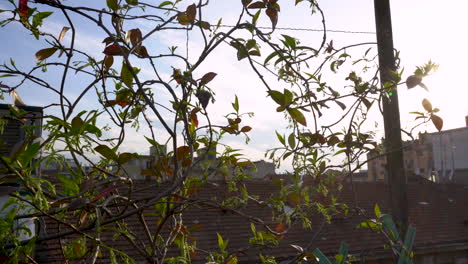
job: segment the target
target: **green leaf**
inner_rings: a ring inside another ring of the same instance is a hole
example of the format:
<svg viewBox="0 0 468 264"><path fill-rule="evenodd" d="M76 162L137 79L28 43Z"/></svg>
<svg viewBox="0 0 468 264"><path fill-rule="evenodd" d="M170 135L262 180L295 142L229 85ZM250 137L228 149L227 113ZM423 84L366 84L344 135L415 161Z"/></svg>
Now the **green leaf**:
<svg viewBox="0 0 468 264"><path fill-rule="evenodd" d="M119 9L118 0L106 0L107 5L111 10L116 11Z"/></svg>
<svg viewBox="0 0 468 264"><path fill-rule="evenodd" d="M256 47L256 43L255 39L249 39L246 44L246 49L249 50Z"/></svg>
<svg viewBox="0 0 468 264"><path fill-rule="evenodd" d="M66 176L61 174L57 174L57 177L60 182L61 182L64 189L64 193L68 195L73 195L78 193L79 191L79 187L76 182L72 179Z"/></svg>
<svg viewBox="0 0 468 264"><path fill-rule="evenodd" d="M101 129L100 129L96 126L92 124L87 124L85 127L85 131L90 132L88 133L94 134L98 137L101 137L102 136L102 132Z"/></svg>
<svg viewBox="0 0 468 264"><path fill-rule="evenodd" d="M44 19L50 16L54 12L40 12L38 13L37 13L33 16L32 25L33 28L37 28L37 27L42 25L43 23L43 19Z"/></svg>
<svg viewBox="0 0 468 264"><path fill-rule="evenodd" d="M339 138L335 135L331 136L328 140L328 142L327 142L329 146L333 146L339 143L340 142Z"/></svg>
<svg viewBox="0 0 468 264"><path fill-rule="evenodd" d="M405 240L403 246L405 246L401 249L400 253L400 257L398 261L398 264L407 264L412 263L411 260L411 256L410 256L412 249L416 232L415 228L411 226L409 226L407 232L405 236Z"/></svg>
<svg viewBox="0 0 468 264"><path fill-rule="evenodd" d="M252 50L248 52L249 55L254 56L261 56L261 54L259 50Z"/></svg>
<svg viewBox="0 0 468 264"><path fill-rule="evenodd" d="M323 264L332 264L332 263L318 248L314 250L313 253L318 260L318 263Z"/></svg>
<svg viewBox="0 0 468 264"><path fill-rule="evenodd" d="M222 237L219 233L217 233L218 241L218 245L221 251L224 252L228 244L228 240L224 241Z"/></svg>
<svg viewBox="0 0 468 264"><path fill-rule="evenodd" d="M179 23L179 24L184 25L189 25L191 22L186 13L185 12L181 12L177 15L177 19Z"/></svg>
<svg viewBox="0 0 468 264"><path fill-rule="evenodd" d="M247 57L248 55L247 51L246 51L245 47L241 46L241 47L237 49L237 57L239 61Z"/></svg>
<svg viewBox="0 0 468 264"><path fill-rule="evenodd" d="M278 104L281 106L284 106L285 104L285 98L284 94L278 91L274 90L269 90L271 91L268 91L269 96Z"/></svg>
<svg viewBox="0 0 468 264"><path fill-rule="evenodd" d="M342 242L340 246L339 253L340 254L336 257L341 256L340 260L337 259L337 260L336 264L344 264L346 263L346 259L348 255L348 253L349 245L345 243Z"/></svg>
<svg viewBox="0 0 468 264"><path fill-rule="evenodd" d="M168 5L173 5L173 2L169 1L165 1L161 3L161 5L160 3L158 7L160 8Z"/></svg>
<svg viewBox="0 0 468 264"><path fill-rule="evenodd" d="M296 47L296 39L287 35L282 35L284 39L283 42L285 45L286 46L292 48L290 49L295 49Z"/></svg>
<svg viewBox="0 0 468 264"><path fill-rule="evenodd" d="M132 86L133 80L133 75L130 70L126 63L124 62L122 65L121 73L121 77L123 82L126 86L130 88Z"/></svg>
<svg viewBox="0 0 468 264"><path fill-rule="evenodd" d="M211 28L211 26L209 22L203 21L199 21L198 25L202 28L206 30L210 30Z"/></svg>
<svg viewBox="0 0 468 264"><path fill-rule="evenodd" d="M159 144L155 141L152 139L145 136L146 140L153 146L159 147Z"/></svg>
<svg viewBox="0 0 468 264"><path fill-rule="evenodd" d="M108 159L115 160L118 158L114 150L105 145L100 145L96 147L93 149L104 157Z"/></svg>
<svg viewBox="0 0 468 264"><path fill-rule="evenodd" d="M280 55L279 54L279 53L275 51L276 52L274 52L267 56L267 57L264 62L264 65L266 65L270 60L276 56Z"/></svg>
<svg viewBox="0 0 468 264"><path fill-rule="evenodd" d="M235 111L238 112L239 110L239 104L237 94L235 97L235 100L233 104L232 105Z"/></svg>
<svg viewBox="0 0 468 264"><path fill-rule="evenodd" d="M135 154L131 153L129 153L125 152L127 153L121 153L118 158L117 161L120 165L124 164L128 162L135 157Z"/></svg>
<svg viewBox="0 0 468 264"><path fill-rule="evenodd" d="M10 77L14 77L17 75L11 74L2 74L4 75L0 75L0 78Z"/></svg>
<svg viewBox="0 0 468 264"><path fill-rule="evenodd" d="M35 58L36 56L36 61L40 62L41 61L48 58L54 54L57 50L57 48L45 48L47 49L42 49L37 52L36 51Z"/></svg>
<svg viewBox="0 0 468 264"><path fill-rule="evenodd" d="M389 215L385 215L385 214L381 216L380 219L389 232L389 233L394 241L396 241L400 240L400 236L395 224L393 221L391 216Z"/></svg>
<svg viewBox="0 0 468 264"><path fill-rule="evenodd" d="M290 115L292 119L304 126L307 126L306 118L305 117L302 113L302 112L297 109L292 108L288 108L287 110Z"/></svg>
<svg viewBox="0 0 468 264"><path fill-rule="evenodd" d="M40 149L40 143L38 142L37 142L30 144L18 157L18 161L20 161L23 165L27 165L28 163L32 161L39 151Z"/></svg>
<svg viewBox="0 0 468 264"><path fill-rule="evenodd" d="M278 140L284 145L286 145L285 140L285 138L276 131L275 130Z"/></svg>
<svg viewBox="0 0 468 264"><path fill-rule="evenodd" d="M380 218L381 214L381 211L379 206L377 205L379 204L375 204L374 208L375 216L378 218Z"/></svg>
<svg viewBox="0 0 468 264"><path fill-rule="evenodd" d="M282 106L288 106L292 103L294 94L289 90L288 89L284 89L284 105Z"/></svg>
<svg viewBox="0 0 468 264"><path fill-rule="evenodd" d="M364 104L368 110L370 109L373 104L373 102L371 102L365 98L363 97L361 100Z"/></svg>
<svg viewBox="0 0 468 264"><path fill-rule="evenodd" d="M126 0L127 4L130 5L137 5L138 4L138 0Z"/></svg>
<svg viewBox="0 0 468 264"><path fill-rule="evenodd" d="M71 124L72 130L76 131L80 131L83 128L84 122L81 118L80 116L75 116L77 117L73 118Z"/></svg>
<svg viewBox="0 0 468 264"><path fill-rule="evenodd" d="M256 25L257 22L260 14L261 14L261 10L258 10L255 14L252 19L252 24L255 25Z"/></svg>
<svg viewBox="0 0 468 264"><path fill-rule="evenodd" d="M293 133L291 133L288 138L288 142L290 147L292 148L290 149L294 149L296 147L295 134Z"/></svg>

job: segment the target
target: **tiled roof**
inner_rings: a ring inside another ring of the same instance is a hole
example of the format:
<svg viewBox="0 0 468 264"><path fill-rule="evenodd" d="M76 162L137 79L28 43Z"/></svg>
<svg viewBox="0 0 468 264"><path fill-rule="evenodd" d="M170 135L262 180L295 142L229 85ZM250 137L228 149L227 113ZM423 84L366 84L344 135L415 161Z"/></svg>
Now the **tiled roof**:
<svg viewBox="0 0 468 264"><path fill-rule="evenodd" d="M468 191L461 186L455 185L439 185L426 182L411 182L408 187L408 198L411 224L417 228L415 245L416 253L421 249L439 248L452 243L468 243ZM311 216L312 230L304 230L299 224L295 225L281 241L279 247L271 249L263 253L286 258L294 255L296 251L290 244L306 246L314 236L315 238L311 245L311 250L317 248L328 254L335 254L342 241L349 244L351 253L368 255L370 257L379 257L375 254L389 254L388 250L383 250L384 241L382 237L366 229L356 229L357 225L364 220L364 216L358 216L353 209L348 215L333 219L331 224L325 224L321 229L322 221L318 215ZM249 246L248 240L252 235L249 222L243 217L227 211L194 207L183 214L185 226L190 226L201 223L201 228L191 233L190 236L196 238L197 247L206 251L218 251L216 232L220 233L225 240L229 239L228 251L235 251ZM388 198L388 187L383 183L355 183L354 187L357 197L356 201L349 185L345 186L340 195L341 202L346 203L351 209L357 206L363 209L368 217L372 218L374 205L378 203L383 213L389 213ZM39 263L61 263L59 240L51 240L46 242L42 242L37 251L37 259ZM143 259L139 258L137 253L128 242L121 237L113 241L111 232L104 232L102 240L112 246L122 250L142 263L146 263ZM241 212L264 219L274 228L276 224L271 221L270 208L250 202ZM268 197L272 191L276 189L276 184L258 181L246 183L249 193L263 197ZM222 197L226 195L225 184L210 185L199 192L198 198ZM125 220L128 226L139 238L144 239L142 226L136 217L132 217ZM257 258L256 250L250 249L239 255L239 260L248 263L254 263ZM157 190L149 188L135 194L137 198L154 194ZM157 217L146 215L150 230L154 231ZM137 181L134 188L139 189L148 185L148 181ZM56 231L56 225L48 222L46 228L49 233ZM205 255L200 251L197 258L202 264ZM106 262L104 251L102 262ZM67 230L63 226L61 231ZM321 232L316 236L319 228Z"/></svg>

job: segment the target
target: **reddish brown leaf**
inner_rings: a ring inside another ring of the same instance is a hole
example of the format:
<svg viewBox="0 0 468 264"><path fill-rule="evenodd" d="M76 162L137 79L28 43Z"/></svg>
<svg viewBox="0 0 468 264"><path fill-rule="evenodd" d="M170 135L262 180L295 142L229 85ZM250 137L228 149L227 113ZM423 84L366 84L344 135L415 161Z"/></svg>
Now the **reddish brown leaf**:
<svg viewBox="0 0 468 264"><path fill-rule="evenodd" d="M208 72L210 73L206 73L201 79L200 82L200 86L206 85L208 83L215 78L217 74L213 72Z"/></svg>
<svg viewBox="0 0 468 264"><path fill-rule="evenodd" d="M184 160L183 160L181 164L182 166L182 167L186 168L186 167L190 166L191 162L191 160L190 159L186 159Z"/></svg>
<svg viewBox="0 0 468 264"><path fill-rule="evenodd" d="M187 17L191 24L192 23L195 21L195 20L197 12L197 8L195 4L194 4L187 6L186 12L185 12Z"/></svg>
<svg viewBox="0 0 468 264"><path fill-rule="evenodd" d="M275 231L278 232L284 232L287 228L285 224L284 223L280 223L275 227Z"/></svg>
<svg viewBox="0 0 468 264"><path fill-rule="evenodd" d="M176 152L177 156L177 160L180 161L187 158L189 156L190 152L190 148L187 146L182 146L176 149L178 150Z"/></svg>
<svg viewBox="0 0 468 264"><path fill-rule="evenodd" d="M25 20L27 19L28 9L28 0L19 0L19 5L18 10L19 8L19 14L21 18L21 20Z"/></svg>
<svg viewBox="0 0 468 264"><path fill-rule="evenodd" d="M40 50L35 54L35 56L37 61L39 62L45 59L46 59L54 54L57 50L57 48L48 48Z"/></svg>
<svg viewBox="0 0 468 264"><path fill-rule="evenodd" d="M182 75L180 70L178 69L173 69L173 74L172 76L177 83L179 84L183 83Z"/></svg>
<svg viewBox="0 0 468 264"><path fill-rule="evenodd" d="M139 43L142 39L142 35L141 31L137 28L136 29L132 29L126 32L126 42L130 44L132 44L132 46L136 46L137 44L139 45L135 48L138 49L141 45L141 43Z"/></svg>
<svg viewBox="0 0 468 264"><path fill-rule="evenodd" d="M149 55L145 46L142 46L138 49L137 54L140 56L144 58L150 57L149 56Z"/></svg>
<svg viewBox="0 0 468 264"><path fill-rule="evenodd" d="M7 85L3 84L0 82L0 87L4 88L11 89L11 87Z"/></svg>
<svg viewBox="0 0 468 264"><path fill-rule="evenodd" d="M331 40L330 43L329 43L327 48L326 49L327 54L328 53L332 53L334 49L333 46L333 40Z"/></svg>
<svg viewBox="0 0 468 264"><path fill-rule="evenodd" d="M104 43L107 45L113 42L114 42L115 39L112 37L107 37L101 42Z"/></svg>
<svg viewBox="0 0 468 264"><path fill-rule="evenodd" d="M182 12L178 14L177 17L178 22L182 25L189 25L191 22L188 17L186 13L184 12Z"/></svg>
<svg viewBox="0 0 468 264"><path fill-rule="evenodd" d="M105 56L104 60L103 61L103 69L104 71L108 71L113 64L114 61L113 56Z"/></svg>
<svg viewBox="0 0 468 264"><path fill-rule="evenodd" d="M278 20L278 11L276 9L272 8L268 8L266 11L266 13L270 19L272 23L272 27L275 28L277 24Z"/></svg>
<svg viewBox="0 0 468 264"><path fill-rule="evenodd" d="M127 101L117 101L116 104L117 104L123 108L124 107L125 107L131 103Z"/></svg>
<svg viewBox="0 0 468 264"><path fill-rule="evenodd" d="M195 127L198 127L199 123L198 121L197 114L197 113L202 110L199 108L195 108L191 111L190 118L192 122L193 122Z"/></svg>
<svg viewBox="0 0 468 264"><path fill-rule="evenodd" d="M253 3L248 6L249 9L260 8L265 8L266 6L264 2L258 1L254 3Z"/></svg>
<svg viewBox="0 0 468 264"><path fill-rule="evenodd" d="M253 129L249 126L245 126L241 128L241 132L247 133L248 132L252 130Z"/></svg>
<svg viewBox="0 0 468 264"><path fill-rule="evenodd" d="M117 44L111 44L105 48L103 52L105 55L114 56L122 56L123 54L128 52L128 49L122 46L120 46Z"/></svg>
<svg viewBox="0 0 468 264"><path fill-rule="evenodd" d="M431 118L432 121L434 125L439 132L442 130L443 126L443 119L436 115L432 115Z"/></svg>
<svg viewBox="0 0 468 264"><path fill-rule="evenodd" d="M242 0L243 7L244 6L246 6L252 2L252 0Z"/></svg>

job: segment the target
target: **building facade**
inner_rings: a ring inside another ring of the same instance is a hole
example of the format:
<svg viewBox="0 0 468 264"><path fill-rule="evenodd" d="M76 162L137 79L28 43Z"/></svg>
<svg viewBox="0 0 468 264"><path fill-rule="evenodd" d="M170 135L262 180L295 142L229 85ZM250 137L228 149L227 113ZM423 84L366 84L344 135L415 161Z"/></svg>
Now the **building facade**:
<svg viewBox="0 0 468 264"><path fill-rule="evenodd" d="M453 182L468 185L468 118L467 116L467 126L434 133L419 134L419 139L411 141L407 141L403 143L404 148L403 151L405 170L408 176L414 175L421 176L435 182ZM386 157L380 153L374 152L368 154L368 181L384 181L387 175L386 168Z"/></svg>

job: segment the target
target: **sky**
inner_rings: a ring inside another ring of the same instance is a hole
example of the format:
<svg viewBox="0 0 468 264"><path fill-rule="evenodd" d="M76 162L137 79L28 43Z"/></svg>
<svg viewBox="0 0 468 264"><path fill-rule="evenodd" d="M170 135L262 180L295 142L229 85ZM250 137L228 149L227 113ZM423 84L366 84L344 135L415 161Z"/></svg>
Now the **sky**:
<svg viewBox="0 0 468 264"><path fill-rule="evenodd" d="M414 116L408 112L422 111L421 101L425 98L429 99L433 105L441 110L439 114L444 120L444 130L465 126L465 117L468 113L468 89L465 79L465 64L468 60L468 54L462 50L468 46L468 38L466 33L468 1L454 0L443 2L432 0L391 0L394 46L400 51L401 63L405 78L413 72L416 65L421 65L430 60L440 64L439 70L423 81L429 87L429 92L419 88L407 90L405 86L398 87L402 128L410 128L414 123ZM255 116L244 121L254 128L250 134L251 140L248 146L240 137L226 137L225 143L244 150L245 155L253 160L263 159L266 150L278 146L274 130L284 132L287 124L282 113L275 112L276 104L266 97L266 90L252 73L246 61L238 62L232 48L222 47L194 73L201 74L212 71L219 74L209 85L217 95L215 104L209 106L214 122L222 120L222 115L217 113L228 113L226 107L238 96L242 112L254 112ZM375 23L373 5L373 0L328 0L319 2L324 12L328 29L350 31L375 32ZM21 26L12 24L0 29L0 63L6 62L13 56L18 66L35 66L34 55L36 51L48 45L27 35ZM295 9L291 1L280 0L281 10L277 27L284 28L297 28L320 29L321 23L318 16L310 16L305 4ZM210 0L211 7L203 14L206 20L214 24L222 17L222 24L233 25L241 8L240 1ZM104 46L101 42L103 34L84 21L79 27L77 46L100 59ZM164 32L148 40L146 45L150 51L158 52L172 45L176 45L183 49L187 40L185 35L178 32ZM41 106L49 104L54 94L46 93L29 83L20 87L17 92L27 104ZM335 48L357 43L377 41L374 34L358 34L328 33L328 40L333 40ZM149 132L144 126L138 131L130 130L128 139L122 150L147 154L149 145L141 135ZM278 30L274 38L284 33L301 39L302 44L317 45L322 40L321 32ZM65 24L63 17L55 13L44 25L44 29L58 35ZM85 81L72 76L66 88L70 97L77 96ZM194 59L200 49L200 36L194 35L189 38L189 56ZM379 140L383 134L382 118L376 113L370 117L378 124L369 128L375 131ZM84 109L94 104L95 98L91 95L85 97L79 108ZM171 61L160 64L165 75L169 77L171 73ZM420 131L436 132L431 123L421 127ZM0 0L0 9L10 9L10 3L6 0ZM155 88L155 93L164 101L168 95ZM100 1L80 1L84 5L98 5ZM142 74L150 78L151 72L142 65ZM150 30L146 24L138 24L144 33ZM260 19L260 25L269 26L269 21ZM348 50L350 54L358 56L360 52ZM192 1L183 1L181 6L188 5ZM289 165L283 165L280 169L291 169ZM11 99L6 97L5 103L11 103ZM4 18L6 13L0 13L0 18ZM52 78L52 82L58 82L57 78ZM282 90L285 86L279 86L277 90ZM336 86L343 85L337 81Z"/></svg>

